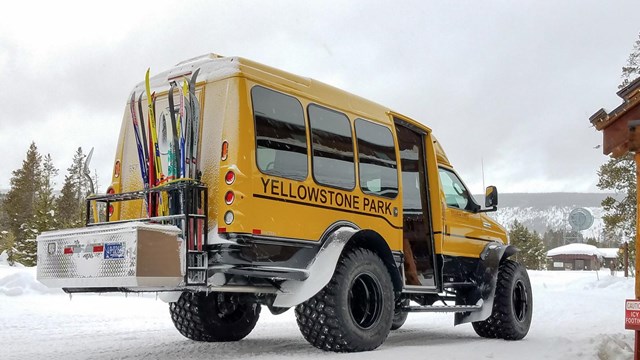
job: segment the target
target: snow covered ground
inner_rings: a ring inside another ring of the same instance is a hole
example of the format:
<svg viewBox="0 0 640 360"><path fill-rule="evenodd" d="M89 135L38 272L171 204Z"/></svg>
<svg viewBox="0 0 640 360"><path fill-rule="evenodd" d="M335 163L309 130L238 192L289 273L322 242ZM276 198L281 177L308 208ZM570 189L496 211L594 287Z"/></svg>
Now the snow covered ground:
<svg viewBox="0 0 640 360"><path fill-rule="evenodd" d="M311 358L334 359L501 359L632 359L633 332L624 330L624 299L633 297L634 280L611 276L608 272L530 272L534 295L533 325L525 340L512 342L479 338L469 324L453 327L453 314L410 314L406 324L400 329L393 332L380 348L370 353L340 354L323 352L308 345L299 333L292 310L275 317L264 307L257 327L246 339L235 343L197 343L182 337L174 328L168 313L168 305L150 295L75 295L71 298L59 290L48 289L35 280L35 268L9 267L0 257L0 359L143 359L306 359Z"/></svg>

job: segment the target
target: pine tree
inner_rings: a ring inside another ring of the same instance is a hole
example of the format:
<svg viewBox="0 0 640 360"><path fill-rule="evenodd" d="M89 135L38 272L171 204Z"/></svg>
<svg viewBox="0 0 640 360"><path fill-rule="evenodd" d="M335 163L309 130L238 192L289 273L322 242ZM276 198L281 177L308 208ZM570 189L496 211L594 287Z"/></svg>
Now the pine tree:
<svg viewBox="0 0 640 360"><path fill-rule="evenodd" d="M43 161L41 183L36 205L36 210L33 227L38 231L38 234L44 231L52 230L57 227L57 220L55 215L55 211L54 180L58 173L58 169L55 168L50 154L47 154Z"/></svg>
<svg viewBox="0 0 640 360"><path fill-rule="evenodd" d="M86 209L84 205L84 201L87 195L89 184L83 173L85 156L80 146L75 153L71 166L67 170L68 172L65 178L60 197L57 203L57 214L61 227L66 228L82 227L85 220Z"/></svg>
<svg viewBox="0 0 640 360"><path fill-rule="evenodd" d="M598 174L599 179L597 187L602 190L614 191L618 195L617 198L609 196L602 201L603 210L606 214L602 216L605 227L605 232L608 236L617 239L618 245L629 240L629 253L630 263L635 264L635 243L636 221L636 178L635 163L633 154L627 154L626 156L616 159L611 159L600 167Z"/></svg>
<svg viewBox="0 0 640 360"><path fill-rule="evenodd" d="M12 250L15 256L15 260L25 265L30 266L35 264L36 248L34 239L38 232L32 225L35 217L38 195L42 181L42 158L37 149L36 145L32 142L20 169L13 171L11 181L11 188L7 194L3 204L3 209L7 216L7 231L15 237L14 246Z"/></svg>
<svg viewBox="0 0 640 360"><path fill-rule="evenodd" d="M543 235L542 239L544 246L548 249L552 249L564 245L564 235L562 230L548 229Z"/></svg>
<svg viewBox="0 0 640 360"><path fill-rule="evenodd" d="M13 265L15 262L15 256L14 252L15 242L15 236L9 231L4 230L0 232L0 254L6 251L8 257L8 261L9 265Z"/></svg>
<svg viewBox="0 0 640 360"><path fill-rule="evenodd" d="M524 265L527 269L538 270L542 269L544 265L546 257L546 251L541 238L537 232L531 232L522 224L516 220L514 220L509 233L510 243L520 250L514 255L514 259Z"/></svg>
<svg viewBox="0 0 640 360"><path fill-rule="evenodd" d="M637 205L636 192L636 168L633 154L629 153L623 157L611 159L600 167L598 174L599 179L597 187L602 190L614 191L618 195L618 199L611 197L607 197L601 202L605 213L603 219L608 240L612 238L617 239L617 243L629 242L629 262L635 265L635 242ZM622 81L618 88L622 88L626 86L640 75L640 34L639 34L621 74Z"/></svg>
<svg viewBox="0 0 640 360"><path fill-rule="evenodd" d="M640 76L640 33L637 39L634 44L632 51L629 56L627 62L626 66L623 66L621 75L622 81L618 88L620 89L626 86L631 82Z"/></svg>

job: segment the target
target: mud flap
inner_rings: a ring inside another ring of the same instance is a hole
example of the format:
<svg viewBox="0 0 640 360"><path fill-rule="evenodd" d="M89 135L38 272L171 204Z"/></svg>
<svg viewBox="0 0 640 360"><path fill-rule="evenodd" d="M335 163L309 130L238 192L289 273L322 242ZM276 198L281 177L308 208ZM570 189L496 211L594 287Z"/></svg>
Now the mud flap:
<svg viewBox="0 0 640 360"><path fill-rule="evenodd" d="M475 274L471 274L475 279L477 286L473 289L459 294L456 303L461 302L467 305L482 305L481 310L472 312L463 312L455 314L455 325L471 322L486 320L492 313L494 299L497 283L498 273L500 262L507 251L509 256L517 251L513 246L496 243L488 243L482 252L476 269Z"/></svg>
<svg viewBox="0 0 640 360"><path fill-rule="evenodd" d="M322 289L331 280L342 251L349 240L357 230L350 226L342 226L334 231L329 235L314 259L306 269L310 276L304 281L290 280L283 282L272 306L286 308L295 306L309 299Z"/></svg>

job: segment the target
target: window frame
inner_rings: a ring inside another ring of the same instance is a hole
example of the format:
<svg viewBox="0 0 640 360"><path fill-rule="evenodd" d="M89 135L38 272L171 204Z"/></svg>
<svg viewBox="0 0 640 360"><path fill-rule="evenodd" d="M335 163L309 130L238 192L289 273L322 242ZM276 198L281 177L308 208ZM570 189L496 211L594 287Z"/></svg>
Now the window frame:
<svg viewBox="0 0 640 360"><path fill-rule="evenodd" d="M468 187L456 172L452 168L448 168L443 166L438 166L438 179L442 191L445 196L445 203L447 208L474 213L478 212L474 209L479 209L480 207L476 202ZM467 207L463 208L451 206L446 202L446 194L442 185L442 181L440 177L440 170L453 174L467 192Z"/></svg>
<svg viewBox="0 0 640 360"><path fill-rule="evenodd" d="M399 171L400 167L398 163L398 147L394 131L392 128L380 123L359 117L353 120L355 148L355 153L357 161L357 182L361 192L366 195L375 196L385 199L394 200L398 198L400 191L400 176ZM389 131L393 145L393 149L395 165L396 181L396 191L395 196L391 197L386 196L365 190L361 185L361 178L362 174L361 170L360 153L357 128L357 122L359 121L366 122L383 128Z"/></svg>
<svg viewBox="0 0 640 360"><path fill-rule="evenodd" d="M257 83L249 88L249 97L251 100L251 113L253 121L254 131L254 144L255 166L258 171L264 175L282 178L295 181L306 181L309 177L310 172L309 168L310 160L309 162L310 135L307 121L305 113L305 108L298 97L271 88L258 83ZM258 152L259 148L258 143L258 138L255 108L255 103L253 95L253 89L257 87L294 99L300 106L305 132L306 165L306 172L304 178L297 178L276 174L268 173L262 170L258 162Z"/></svg>
<svg viewBox="0 0 640 360"><path fill-rule="evenodd" d="M357 155L356 143L354 143L355 138L354 136L355 132L353 123L349 116L341 111L335 110L317 103L309 102L306 108L307 112L306 113L308 124L308 141L310 150L309 155L311 158L311 174L314 181L317 185L328 187L340 190L353 191L357 188L359 181L359 174L357 171ZM312 106L344 116L349 127L352 153L353 153L353 159L352 163L353 167L353 179L354 183L351 188L342 187L331 184L326 184L321 182L316 178L314 164L315 161L313 135L313 129L311 123L311 117L309 110Z"/></svg>

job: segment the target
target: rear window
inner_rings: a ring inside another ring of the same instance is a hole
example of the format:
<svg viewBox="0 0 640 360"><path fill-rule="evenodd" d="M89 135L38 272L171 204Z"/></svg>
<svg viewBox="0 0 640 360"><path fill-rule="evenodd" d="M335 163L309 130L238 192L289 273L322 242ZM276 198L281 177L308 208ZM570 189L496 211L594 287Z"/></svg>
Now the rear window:
<svg viewBox="0 0 640 360"><path fill-rule="evenodd" d="M359 164L360 185L364 193L382 196L389 198L396 198L398 191L397 164L393 137L390 129L386 127L361 119L356 119L355 124Z"/></svg>
<svg viewBox="0 0 640 360"><path fill-rule="evenodd" d="M353 189L355 185L355 170L353 144L350 121L345 114L312 104L308 108L311 136L313 176L316 182L320 184L345 189Z"/></svg>
<svg viewBox="0 0 640 360"><path fill-rule="evenodd" d="M259 86L254 86L251 91L253 107L257 148L256 153L257 164L259 169L266 174L298 180L303 180L308 176L307 155L306 128L302 105L296 98Z"/></svg>

